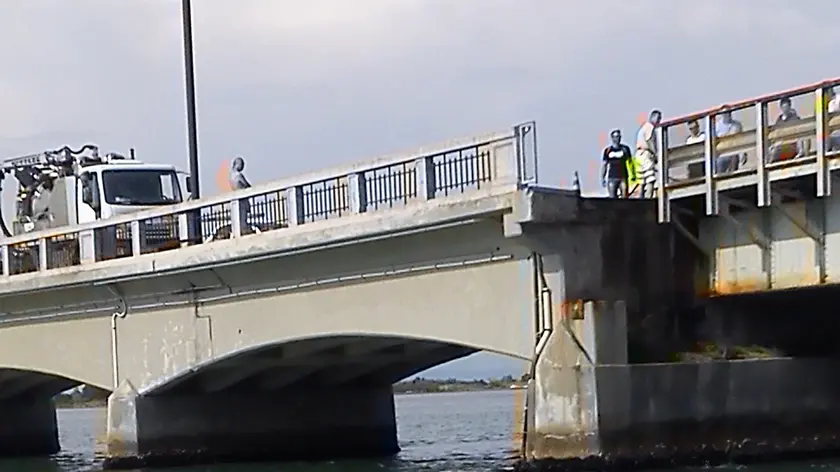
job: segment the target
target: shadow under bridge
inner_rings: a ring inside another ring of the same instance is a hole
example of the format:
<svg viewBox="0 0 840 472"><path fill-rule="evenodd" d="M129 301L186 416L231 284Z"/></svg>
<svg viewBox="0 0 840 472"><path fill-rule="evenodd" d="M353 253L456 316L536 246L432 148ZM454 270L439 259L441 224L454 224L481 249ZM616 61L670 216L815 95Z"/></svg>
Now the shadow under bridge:
<svg viewBox="0 0 840 472"><path fill-rule="evenodd" d="M17 400L26 400L34 398L51 398L62 392L81 385L81 382L51 374L36 371L11 368L0 368L0 402L13 402Z"/></svg>
<svg viewBox="0 0 840 472"><path fill-rule="evenodd" d="M429 368L481 351L481 349L439 341L401 337L361 335L345 335L302 339L259 347L239 352L201 367L150 391L145 395L229 392L268 392L289 389L358 386L390 385Z"/></svg>

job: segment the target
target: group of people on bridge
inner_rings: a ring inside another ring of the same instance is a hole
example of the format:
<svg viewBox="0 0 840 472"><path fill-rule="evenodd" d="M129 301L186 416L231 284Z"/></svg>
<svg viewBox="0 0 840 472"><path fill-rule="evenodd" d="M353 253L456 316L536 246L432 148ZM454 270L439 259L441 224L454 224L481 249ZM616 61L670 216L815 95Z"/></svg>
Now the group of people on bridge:
<svg viewBox="0 0 840 472"><path fill-rule="evenodd" d="M638 130L634 149L623 143L621 131L616 128L610 132L611 143L602 151L602 168L601 181L611 198L653 198L655 194L658 161L656 131L662 120L662 111L653 109ZM812 151L811 139L804 137L793 139L783 139L769 144L764 160L769 164L804 157ZM744 132L742 123L733 117L731 107L724 105L715 116L713 134L716 138ZM747 164L748 156L743 151L714 156L714 173L718 175L739 170ZM770 129L794 123L802 119L794 108L790 97L784 96L778 100L779 113ZM840 115L840 97L833 88L826 88L823 96L824 103L815 103L815 113L825 112L828 118ZM688 135L683 144L688 145L705 142L707 133L702 131L698 120L691 120L686 123ZM826 152L840 152L840 130L826 132Z"/></svg>

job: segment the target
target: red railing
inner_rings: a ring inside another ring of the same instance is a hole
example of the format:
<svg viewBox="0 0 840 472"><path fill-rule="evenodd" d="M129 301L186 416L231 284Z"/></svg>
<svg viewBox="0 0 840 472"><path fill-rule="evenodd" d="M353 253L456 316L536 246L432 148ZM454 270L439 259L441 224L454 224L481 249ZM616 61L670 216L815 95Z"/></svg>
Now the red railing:
<svg viewBox="0 0 840 472"><path fill-rule="evenodd" d="M742 109L756 104L762 102L772 102L780 99L786 97L803 94L814 91L820 88L826 88L840 85L840 77L836 77L818 82L768 94L740 101L722 104L702 111L663 120L662 126L671 126L702 118L710 114L718 113L723 107L728 107L733 110Z"/></svg>

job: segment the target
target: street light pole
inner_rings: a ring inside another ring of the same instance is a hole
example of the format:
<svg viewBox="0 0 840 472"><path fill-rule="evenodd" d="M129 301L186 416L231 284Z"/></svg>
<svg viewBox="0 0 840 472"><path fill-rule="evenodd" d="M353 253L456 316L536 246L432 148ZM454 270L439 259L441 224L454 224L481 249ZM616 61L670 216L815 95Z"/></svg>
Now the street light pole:
<svg viewBox="0 0 840 472"><path fill-rule="evenodd" d="M193 199L200 198L199 166L198 157L198 144L196 116L194 63L192 29L191 6L191 0L182 0L182 17L185 81L185 93L186 97L189 156L189 164L191 185L190 192Z"/></svg>

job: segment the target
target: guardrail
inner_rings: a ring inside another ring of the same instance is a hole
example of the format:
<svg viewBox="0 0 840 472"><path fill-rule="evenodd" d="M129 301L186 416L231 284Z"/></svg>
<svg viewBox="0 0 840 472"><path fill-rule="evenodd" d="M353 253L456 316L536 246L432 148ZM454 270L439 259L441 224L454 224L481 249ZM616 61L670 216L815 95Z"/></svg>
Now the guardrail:
<svg viewBox="0 0 840 472"><path fill-rule="evenodd" d="M498 184L527 184L537 182L536 126L533 121L515 126L508 131L482 135L363 162L262 185L248 189L153 210L149 210L85 224L28 233L0 241L1 276L6 277L132 257L266 232L362 213L385 211L419 202L470 192Z"/></svg>
<svg viewBox="0 0 840 472"><path fill-rule="evenodd" d="M680 198L704 196L707 216L719 214L719 191L755 186L756 192L756 206L763 207L771 204L770 182L812 174L817 178L817 197L830 195L830 181L828 177L832 169L840 165L840 114L827 112L828 102L840 80L837 78L743 101L664 121L658 129L658 201L660 223L671 221L671 202ZM800 118L782 121L770 120L783 100L787 100ZM696 124L706 139L695 138L691 144L686 142L691 133L681 133L691 124ZM712 132L719 126L726 128L733 124L728 117L738 123L724 133ZM738 124L742 128L736 133Z"/></svg>

